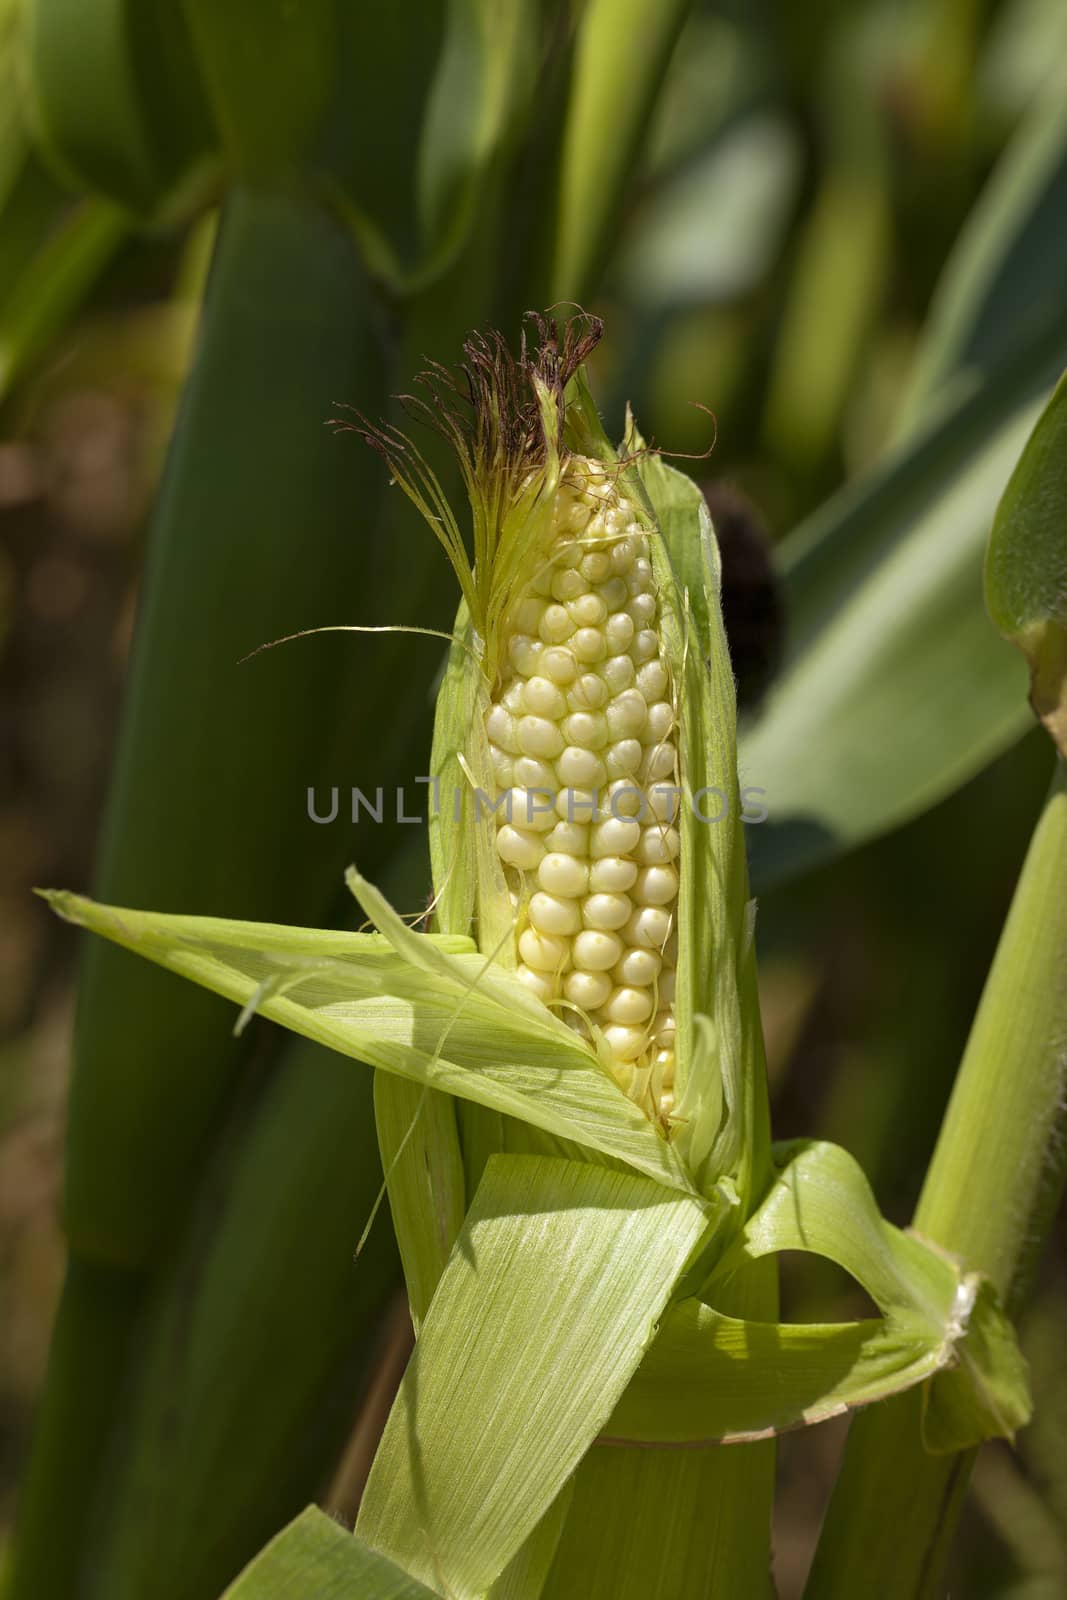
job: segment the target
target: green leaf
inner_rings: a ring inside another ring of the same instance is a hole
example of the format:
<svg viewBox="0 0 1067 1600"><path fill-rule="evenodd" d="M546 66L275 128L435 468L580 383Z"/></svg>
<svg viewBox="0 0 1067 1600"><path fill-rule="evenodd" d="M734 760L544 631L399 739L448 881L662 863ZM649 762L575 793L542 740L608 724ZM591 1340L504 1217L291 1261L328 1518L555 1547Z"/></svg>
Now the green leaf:
<svg viewBox="0 0 1067 1600"><path fill-rule="evenodd" d="M595 1437L641 1356L675 1283L709 1226L706 1207L641 1178L584 1165L535 1157L491 1157L486 1173L431 1307L372 1469L356 1528L364 1539L431 1585L462 1600L483 1595L541 1520Z"/></svg>
<svg viewBox="0 0 1067 1600"><path fill-rule="evenodd" d="M874 1319L838 1324L759 1323L728 1317L690 1298L669 1312L661 1331L604 1431L609 1441L696 1445L752 1439L819 1422L887 1396L931 1377L951 1356L942 1334L931 1338L917 1320L910 1326Z"/></svg>
<svg viewBox="0 0 1067 1600"><path fill-rule="evenodd" d="M919 1312L942 1326L951 1314L960 1276L952 1260L887 1222L881 1215L862 1168L844 1149L826 1142L801 1140L774 1146L777 1175L759 1209L750 1217L736 1243L715 1269L707 1287L713 1297L716 1280L727 1280L738 1263L785 1250L812 1252L835 1262L867 1291L882 1311Z"/></svg>
<svg viewBox="0 0 1067 1600"><path fill-rule="evenodd" d="M332 783L363 737L382 753L379 711L363 693L368 674L382 669L378 643L315 639L238 664L256 645L337 618L339 600L403 574L406 592L419 582L421 552L373 535L377 471L323 430L322 420L338 395L376 409L386 389L378 310L348 239L322 212L281 193L232 194L224 208L196 349L155 508L116 764L98 862L98 881L112 896L313 923L326 918L352 838L347 829L316 828L306 819L306 786ZM251 1039L231 1037L232 1013L218 1001L100 941L81 967L67 1140L64 1221L73 1258L128 1268L143 1298L150 1275L167 1259L214 1143ZM74 1590L99 1473L68 1469L61 1420L76 1418L81 1462L100 1460L120 1408L114 1388L126 1371L118 1356L96 1349L98 1379L56 1367L47 1385L31 1492L23 1497L19 1551L21 1595L63 1600ZM413 683L397 728L418 739L421 685ZM376 859L394 833L386 826L368 830L367 855ZM374 1140L370 1115L352 1134L352 1160ZM130 1323L140 1306L132 1287L125 1302ZM83 1436L89 1415L101 1431L94 1441ZM57 1574L50 1590L39 1576L43 1567ZM100 1397L90 1414L84 1406L87 1389Z"/></svg>
<svg viewBox="0 0 1067 1600"><path fill-rule="evenodd" d="M152 216L186 205L192 190L183 197L200 166L202 183L207 179L214 134L181 9L168 0L28 0L25 25L26 81L32 119L44 150L62 175L140 215Z"/></svg>
<svg viewBox="0 0 1067 1600"><path fill-rule="evenodd" d="M1067 106L1062 71L1055 71L1047 92L1036 103L1011 140L960 234L938 282L900 420L900 433L913 433L934 407L943 407L979 386L1020 343L1062 326L1062 287L1067 268Z"/></svg>
<svg viewBox="0 0 1067 1600"><path fill-rule="evenodd" d="M1053 86L1019 133L975 209L941 281L897 444L885 462L833 497L781 547L791 622L790 659L759 720L744 732L740 749L745 782L765 789L771 822L750 830L753 875L760 888L810 867L906 821L943 797L1009 746L1025 730L1020 673L996 651L978 605L980 556L993 509L1052 382L1067 359L1067 326L1061 290L1067 247L1063 200L1067 187L1067 120L1061 86Z"/></svg>
<svg viewBox="0 0 1067 1600"><path fill-rule="evenodd" d="M891 260L892 210L885 162L838 159L829 165L799 238L768 390L766 433L772 452L808 470L820 465L836 442L858 363L883 300Z"/></svg>
<svg viewBox="0 0 1067 1600"><path fill-rule="evenodd" d="M334 76L337 56L334 0L304 0L297 7L288 0L229 0L222 6L207 0L180 0L228 161L236 173L261 176L284 168L303 150L321 117Z"/></svg>
<svg viewBox="0 0 1067 1600"><path fill-rule="evenodd" d="M560 174L555 256L551 273L552 299L585 301L595 286L668 64L689 7L689 0L587 0L579 25L570 100L567 109Z"/></svg>
<svg viewBox="0 0 1067 1600"><path fill-rule="evenodd" d="M1067 320L1061 291L1066 253L1067 127L1061 72L1021 128L964 229L938 290L899 437L888 459L814 513L781 547L790 613L790 659L761 719L741 739L744 778L766 790L772 822L749 831L754 879L760 888L829 858L912 818L972 776L1025 731L1020 673L996 654L977 602L980 555L995 505L1041 404L1067 359Z"/></svg>
<svg viewBox="0 0 1067 1600"><path fill-rule="evenodd" d="M453 1098L385 1072L376 1072L374 1084L375 1121L394 1227L400 1249L413 1325L417 1335L458 1234L466 1208L466 1189Z"/></svg>
<svg viewBox="0 0 1067 1600"><path fill-rule="evenodd" d="M435 276L453 259L471 226L482 183L499 151L521 117L535 85L537 45L536 22L537 6L530 0L512 0L503 7L494 0L449 0L444 48L427 105L420 146L417 179L424 257L420 275Z"/></svg>
<svg viewBox="0 0 1067 1600"><path fill-rule="evenodd" d="M572 1500L574 1484L573 1479L561 1492L489 1591L490 1600L540 1600L550 1570L554 1562Z"/></svg>
<svg viewBox="0 0 1067 1600"><path fill-rule="evenodd" d="M1062 754L1067 755L1067 376L1060 383L1027 442L998 507L986 559L986 600L992 620L1002 635L1021 649L1031 673L1031 703Z"/></svg>
<svg viewBox="0 0 1067 1600"><path fill-rule="evenodd" d="M906 821L949 793L1017 739L1026 727L1023 669L998 644L981 604L981 559L993 512L1061 359L1055 342L1044 339L1020 351L986 388L897 449L890 459L835 496L787 540L781 552L791 621L790 658L759 719L742 732L740 755L743 783L764 791L770 821L748 830L754 881L759 889L808 868ZM1066 317L1059 348L1067 348Z"/></svg>
<svg viewBox="0 0 1067 1600"><path fill-rule="evenodd" d="M435 1593L363 1543L315 1507L311 1505L273 1540L226 1591L222 1600L295 1600L298 1595L321 1600L429 1600Z"/></svg>
<svg viewBox="0 0 1067 1600"><path fill-rule="evenodd" d="M582 1041L508 974L491 968L479 954L451 954L458 941L442 936L399 934L414 962L379 937L204 918L160 915L104 906L63 892L47 895L58 913L241 1005L357 1060L508 1113L621 1160L677 1190L694 1193L678 1155L600 1067ZM399 919L384 920L393 934Z"/></svg>
<svg viewBox="0 0 1067 1600"><path fill-rule="evenodd" d="M399 1265L385 1215L378 1218L357 1261L356 1246L379 1191L382 1173L373 1148L371 1074L305 1040L293 1040L274 1073L234 1121L191 1200L188 1220L146 1297L125 1366L123 1400L116 1417L100 1494L94 1500L92 1559L79 1584L80 1600L151 1594L153 1600L215 1596L261 1545L317 1492L334 1467L381 1356L381 1320L398 1287Z"/></svg>
<svg viewBox="0 0 1067 1600"><path fill-rule="evenodd" d="M1009 1323L1001 1314L993 1286L986 1279L977 1284L977 1296L950 1370L941 1374L928 1390L923 1414L922 1435L925 1448L932 1453L959 1452L995 1436L1013 1438L1016 1429L1028 1423L1032 1412L1029 1393L1028 1368Z"/></svg>
<svg viewBox="0 0 1067 1600"><path fill-rule="evenodd" d="M538 7L534 0L515 0L505 7L486 0L435 0L422 8L415 36L403 11L342 7L339 21L341 62L325 139L314 163L326 172L329 193L354 234L369 269L395 293L411 297L431 286L453 265L477 224L486 188L500 175L501 161L517 145L534 101L539 61ZM369 144L383 153L380 166L364 159ZM492 273L483 281L479 307L492 292ZM440 336L443 306L434 317L434 337ZM444 326L454 324L446 312Z"/></svg>
<svg viewBox="0 0 1067 1600"><path fill-rule="evenodd" d="M835 1325L790 1325L727 1316L693 1298L671 1308L660 1332L605 1431L611 1439L686 1445L752 1437L814 1422L888 1396L954 1367L933 1386L950 1381L943 1410L953 1409L952 1425L975 1439L994 1433L1011 1434L1028 1416L1025 1375L1014 1336L989 1286L939 1251L884 1221L860 1167L846 1152L831 1144L802 1142L775 1148L781 1170L763 1203L712 1274L703 1295L712 1302L743 1260L787 1250L809 1251L835 1261L869 1291L885 1318Z"/></svg>
<svg viewBox="0 0 1067 1600"><path fill-rule="evenodd" d="M730 1450L659 1451L651 1449L594 1448L578 1471L570 1518L545 1593L555 1600L724 1600L770 1600L768 1517L760 1517L761 1503L769 1508L774 1466L773 1450L736 1447Z"/></svg>
<svg viewBox="0 0 1067 1600"><path fill-rule="evenodd" d="M679 904L680 951L676 1005L680 1068L688 1053L689 1070L679 1074L676 1112L681 1121L680 1143L706 1191L723 1170L736 1177L744 1211L768 1178L767 1119L762 1028L755 988L755 955L737 769L735 689L721 611L719 557L707 504L694 482L650 453L639 459L638 476L654 512L675 583L684 597L683 614L674 619L684 713L679 731L682 742L682 873ZM631 422L626 448L639 450L643 443Z"/></svg>
<svg viewBox="0 0 1067 1600"><path fill-rule="evenodd" d="M196 349L155 510L123 720L98 865L98 886L112 899L314 923L327 916L351 841L341 826L314 828L306 815L306 789L336 782L340 761L373 729L374 749L381 751L379 717L362 692L366 673L384 664L377 643L311 639L241 662L248 652L285 634L331 621L373 574L382 586L402 570L409 585L418 580L421 553L374 537L376 470L323 430L322 421L338 394L375 406L385 390L377 311L348 240L321 212L282 194L232 194L222 217ZM231 1038L225 1008L102 945L89 953L81 975L67 1164L66 1219L75 1248L140 1265L156 1259L158 1240L188 1201L189 1175L209 1145L233 1066L247 1045ZM367 855L387 845L388 827L369 829Z"/></svg>
<svg viewBox="0 0 1067 1600"><path fill-rule="evenodd" d="M828 36L814 68L814 131L819 148L817 189L796 233L768 386L764 429L773 456L784 456L801 472L818 472L835 446L858 367L885 298L891 269L894 223L890 137L882 99L885 65L885 41L864 10L850 10Z"/></svg>
<svg viewBox="0 0 1067 1600"><path fill-rule="evenodd" d="M36 1416L33 1449L20 1484L19 1518L10 1585L3 1600L67 1600L71 1590L92 1487L101 1467L101 1444L113 1420L115 1396L127 1379L132 1330L142 1298L142 1284L125 1270L72 1258L68 1266L51 1333L48 1389ZM54 1507L66 1511L63 1541L55 1538Z"/></svg>
<svg viewBox="0 0 1067 1600"><path fill-rule="evenodd" d="M0 399L5 396L34 360L40 357L88 296L129 235L129 223L120 211L106 202L91 199L76 207L26 263L0 303Z"/></svg>
<svg viewBox="0 0 1067 1600"><path fill-rule="evenodd" d="M70 206L70 196L45 168L32 144L30 132L25 123L19 91L21 5L12 0L2 0L0 7L0 222L0 307L4 306L10 293Z"/></svg>

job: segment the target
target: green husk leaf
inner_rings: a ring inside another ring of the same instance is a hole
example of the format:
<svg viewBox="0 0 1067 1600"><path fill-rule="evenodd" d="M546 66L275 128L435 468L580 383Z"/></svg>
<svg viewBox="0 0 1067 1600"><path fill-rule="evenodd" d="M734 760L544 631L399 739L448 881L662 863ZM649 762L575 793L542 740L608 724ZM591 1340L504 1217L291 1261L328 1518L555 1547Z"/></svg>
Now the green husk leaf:
<svg viewBox="0 0 1067 1600"><path fill-rule="evenodd" d="M393 1223L401 1255L413 1326L417 1335L460 1228L467 1203L463 1163L458 1139L452 1098L385 1072L376 1072L374 1086L375 1121Z"/></svg>
<svg viewBox="0 0 1067 1600"><path fill-rule="evenodd" d="M730 1449L663 1451L651 1449L594 1448L578 1470L570 1515L545 1594L553 1600L704 1600L768 1600L773 1593L769 1570L769 1509L774 1473L773 1447L750 1446Z"/></svg>
<svg viewBox="0 0 1067 1600"><path fill-rule="evenodd" d="M468 1197L468 1181L457 1125L457 1105L451 1096L404 1081L392 1073L378 1072L375 1079L375 1112L392 1217L402 1257L413 1324L417 1334L460 1229ZM477 673L472 672L471 635L464 601L461 605L437 698L431 756L428 825L434 899L432 924L436 930L467 937L471 933L476 899L477 866L483 846L476 837L473 798L458 758L463 752L465 731L476 713L469 700L481 692ZM475 838L475 850L455 849L456 837Z"/></svg>
<svg viewBox="0 0 1067 1600"><path fill-rule="evenodd" d="M762 1205L714 1269L705 1290L706 1299L715 1299L717 1284L727 1284L740 1263L785 1250L811 1252L836 1262L868 1291L884 1315L886 1333L895 1332L899 1343L910 1344L915 1367L905 1381L895 1381L881 1365L892 1352L880 1342L864 1343L864 1359L872 1360L871 1378L887 1382L886 1394L920 1380L923 1345L934 1360L930 1375L948 1366L956 1370L935 1378L934 1393L943 1385L944 1398L932 1400L931 1440L964 1439L969 1442L996 1435L1010 1436L1031 1414L1025 1371L1014 1332L991 1285L978 1273L965 1271L957 1259L916 1235L900 1231L882 1217L861 1168L843 1149L825 1142L799 1141L773 1148L779 1173ZM930 1448L961 1448L944 1442Z"/></svg>
<svg viewBox="0 0 1067 1600"><path fill-rule="evenodd" d="M662 1592L672 1600L732 1600L740 1594L761 1593L771 1565L771 1516L774 1490L776 1445L772 1438L722 1449L655 1449L648 1444L595 1446L576 1474L574 1510L567 1527L568 1556L579 1574L600 1585L598 1593L608 1600L616 1583L636 1600L663 1562L669 1577ZM739 1319L773 1319L777 1313L777 1274L771 1258L740 1270L721 1291L723 1308ZM560 1597L585 1596L557 1567ZM630 1483L640 1487L640 1500L613 1497L613 1486ZM588 1526L598 1528L598 1550L578 1553L588 1543ZM635 1527L634 1504L641 1505L640 1529ZM670 1307L660 1327L667 1328L674 1313ZM632 1561L623 1566L620 1550L630 1553ZM670 1537L656 1538L666 1529Z"/></svg>
<svg viewBox="0 0 1067 1600"><path fill-rule="evenodd" d="M442 680L437 696L430 767L433 790L429 820L429 840L436 924L446 931L472 934L478 893L478 863L482 846L476 830L473 795L462 766L468 731L476 714L480 686L472 669L471 656L459 641L469 642L472 636L465 601L460 607L454 630L456 641L450 647ZM455 850L456 838L475 839L475 849Z"/></svg>
<svg viewBox="0 0 1067 1600"><path fill-rule="evenodd" d="M678 1142L706 1191L723 1171L736 1176L744 1208L768 1177L766 1137L765 1060L755 981L754 907L750 905L737 768L735 687L721 612L719 554L707 505L696 483L652 453L638 457L637 472L663 538L651 547L663 593L681 600L664 624L681 667L682 716L680 721L682 869L679 903L680 952L676 1006L679 1033ZM626 448L642 452L645 446L631 420Z"/></svg>
<svg viewBox="0 0 1067 1600"><path fill-rule="evenodd" d="M1001 1312L993 1285L985 1279L976 1282L976 1301L969 1314L965 1334L956 1351L956 1362L930 1385L926 1393L922 1424L923 1445L930 1453L949 1453L971 1448L986 1439L1001 1436L1010 1438L1032 1415L1027 1367L1010 1324Z"/></svg>
<svg viewBox="0 0 1067 1600"><path fill-rule="evenodd" d="M672 1309L649 1353L604 1430L610 1442L689 1445L752 1440L818 1422L884 1398L932 1376L953 1357L943 1329L930 1334L921 1318L873 1319L837 1324L762 1323L727 1317L693 1298Z"/></svg>
<svg viewBox="0 0 1067 1600"><path fill-rule="evenodd" d="M609 1439L685 1444L750 1438L816 1422L891 1395L940 1374L929 1399L930 1438L1009 1436L1028 1414L1025 1374L1014 1335L989 1284L925 1242L883 1220L861 1169L847 1153L830 1144L800 1142L775 1148L779 1174L762 1205L713 1272L704 1294L709 1301L728 1288L740 1262L785 1250L807 1250L836 1261L870 1292L885 1317L842 1324L782 1324L726 1315L700 1300L688 1299L673 1307L605 1432Z"/></svg>
<svg viewBox="0 0 1067 1600"><path fill-rule="evenodd" d="M360 1536L440 1591L464 1600L483 1595L544 1516L598 1432L642 1354L675 1283L708 1229L708 1210L698 1200L668 1193L648 1180L586 1165L537 1157L495 1156L491 1160L423 1328L372 1469L357 1526Z"/></svg>
<svg viewBox="0 0 1067 1600"><path fill-rule="evenodd" d="M490 1590L490 1600L540 1600L549 1572L553 1566L573 1497L574 1483L572 1479L563 1489Z"/></svg>
<svg viewBox="0 0 1067 1600"><path fill-rule="evenodd" d="M815 1253L835 1262L868 1292L881 1311L927 1314L935 1326L944 1324L951 1312L960 1276L954 1261L883 1219L862 1168L846 1151L828 1142L800 1140L773 1146L776 1177L758 1210L750 1217L736 1243L716 1267L706 1289L713 1299L715 1283L727 1280L739 1263L786 1250Z"/></svg>
<svg viewBox="0 0 1067 1600"><path fill-rule="evenodd" d="M106 906L64 892L45 894L60 915L244 1006L254 1000L262 1015L360 1061L516 1116L548 1131L615 1157L673 1189L695 1192L678 1154L614 1084L579 1038L506 973L489 967L468 941L451 936L413 934L360 879L362 892L390 932L390 938L206 918L159 915ZM286 993L266 993L263 986L282 978Z"/></svg>
<svg viewBox="0 0 1067 1600"><path fill-rule="evenodd" d="M1025 446L998 507L987 554L985 572L986 603L995 626L1025 655L1031 674L1031 704L1061 753L1067 756L1067 377L1061 380Z"/></svg>
<svg viewBox="0 0 1067 1600"><path fill-rule="evenodd" d="M310 1506L274 1538L228 1589L221 1600L282 1600L282 1596L313 1596L316 1600L414 1600L429 1600L434 1592L369 1547L314 1506Z"/></svg>
<svg viewBox="0 0 1067 1600"><path fill-rule="evenodd" d="M989 1284L972 1275L957 1278L957 1294L942 1324L935 1324L924 1311L896 1311L884 1318L837 1324L760 1323L726 1316L691 1298L670 1310L661 1331L604 1431L609 1442L692 1446L753 1440L816 1423L889 1397L933 1378L926 1400L924 1440L929 1451L960 1449L992 1436L1010 1437L1030 1416L1026 1369L1013 1333Z"/></svg>

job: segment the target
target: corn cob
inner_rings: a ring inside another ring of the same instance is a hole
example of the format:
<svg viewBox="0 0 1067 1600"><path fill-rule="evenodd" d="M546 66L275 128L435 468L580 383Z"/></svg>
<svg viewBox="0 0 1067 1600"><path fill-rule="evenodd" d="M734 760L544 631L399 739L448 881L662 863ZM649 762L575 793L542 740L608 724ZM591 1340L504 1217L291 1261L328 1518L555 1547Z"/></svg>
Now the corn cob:
<svg viewBox="0 0 1067 1600"><path fill-rule="evenodd" d="M536 318L539 347L514 359L500 335L472 336L464 347L469 362L457 373L438 366L423 376L433 399L406 397L407 409L442 433L458 455L472 509L474 560L470 560L454 514L425 458L402 431L359 418L356 428L387 459L396 481L417 504L449 556L464 595L456 636L482 669L461 768L491 810L489 864L481 859L471 908L482 950L516 970L520 982L585 1037L623 1090L667 1133L675 1110L675 984L681 839L678 698L671 658L664 645L653 521L619 458L588 453L596 436L573 431L568 385L601 335L596 319L575 318L561 334L548 319Z"/></svg>
<svg viewBox="0 0 1067 1600"><path fill-rule="evenodd" d="M553 503L553 541L541 568L504 618L505 663L485 722L495 782L496 847L507 877L516 919L518 978L582 1032L600 1029L620 1085L639 1100L649 1093L661 1118L671 1110L674 1075L674 972L676 956L678 757L674 734L677 713L671 674L657 631L658 609L646 533L634 504L619 490L616 474L588 456L568 458Z"/></svg>

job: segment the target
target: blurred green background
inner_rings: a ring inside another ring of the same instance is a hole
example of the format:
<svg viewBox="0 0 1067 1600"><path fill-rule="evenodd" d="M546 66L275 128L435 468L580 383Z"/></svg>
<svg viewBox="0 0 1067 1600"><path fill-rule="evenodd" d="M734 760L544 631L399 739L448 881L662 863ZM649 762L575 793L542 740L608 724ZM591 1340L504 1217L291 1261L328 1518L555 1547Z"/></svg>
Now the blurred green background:
<svg viewBox="0 0 1067 1600"><path fill-rule="evenodd" d="M303 812L307 782L375 787L423 772L438 645L413 638L304 640L238 670L259 722L210 732L240 656L280 633L340 622L447 625L453 603L437 551L384 493L383 474L359 442L324 425L348 401L377 414L428 358L454 361L467 328L498 321L517 340L521 311L574 295L606 319L593 377L610 432L620 434L627 401L656 445L708 458L682 463L720 496L729 484L782 558L777 602L759 559L734 556L733 642L748 703L741 781L766 788L771 823L752 843L776 1135L822 1134L860 1157L890 1218L907 1222L1052 763L1047 739L1026 726L1024 677L980 611L981 540L1034 406L1067 359L1067 13L1059 0L840 2L591 7L643 81L613 66L574 114L583 65L580 5L530 5L517 45L478 28L478 6L426 6L417 28L377 4L301 33L281 6L185 9L187 27L170 37L161 7L104 7L83 36L72 7L0 0L0 1297L0 1543L11 1537L67 1254L61 1200L78 939L30 896L33 884L119 885L134 904L315 922L344 914L328 888L354 856L415 911L427 884L418 830L316 829ZM350 1512L407 1338L384 1215L367 1258L352 1259L379 1182L370 1149L369 1080L353 1102L350 1065L282 1059L269 1029L257 1022L223 1093L209 1083L172 1164L128 1129L133 1166L169 1193L115 1244L132 1190L99 1128L73 1147L66 1230L87 1270L116 1274L133 1301L69 1482L101 1570L77 1592L138 1600L176 1500L174 1541L201 1524L205 1472L231 1496L215 1544L174 1593L209 1596L313 1492ZM953 1595L1039 1598L1067 1591L1067 1285L1061 1224L1022 1326L1038 1408L1016 1451L987 1447L954 1557ZM775 1574L783 1597L799 1595L844 1434L836 1423L782 1440ZM961 606L1005 673L933 644L923 596L939 584L960 515L974 527ZM843 1316L858 1304L843 1279L785 1274L787 1316ZM140 735L114 765L148 544L157 582L141 618ZM485 94L475 133L454 124L483 51L525 56ZM832 750L800 733L789 696L813 694L823 650L834 691L809 714L841 730ZM265 863L257 891L210 832L224 813ZM134 15L129 105L111 82L114 16ZM239 1312L206 1316L198 1377L186 1341L213 1274ZM218 1351L244 1379L246 1412L215 1408ZM897 700L934 708L915 728L883 692L896 660L914 672ZM81 1122L108 1122L104 1088L82 1064ZM283 1359L306 1373L285 1400L265 1350L276 1334ZM195 805L165 765L176 747L198 767ZM273 1502L255 1474L272 1450L288 1460ZM205 1027L227 1038L228 1010L213 1001L187 1028ZM179 736L151 710L165 690L184 718ZM105 800L114 771L122 789L99 861ZM129 1001L157 1017L171 979ZM269 549L268 598L242 611ZM894 588L887 550L910 552L909 578ZM88 1057L101 1019L87 997L81 1027ZM877 627L893 643L885 659L862 654ZM257 1301L257 1270L278 1275L275 1297ZM144 1059L137 1092L152 1102L158 1080ZM323 1335L305 1352L302 1306ZM133 842L122 804L148 820ZM872 571L882 611L862 611ZM247 1414L276 1419L250 1440ZM144 1550L122 1531L137 1516Z"/></svg>

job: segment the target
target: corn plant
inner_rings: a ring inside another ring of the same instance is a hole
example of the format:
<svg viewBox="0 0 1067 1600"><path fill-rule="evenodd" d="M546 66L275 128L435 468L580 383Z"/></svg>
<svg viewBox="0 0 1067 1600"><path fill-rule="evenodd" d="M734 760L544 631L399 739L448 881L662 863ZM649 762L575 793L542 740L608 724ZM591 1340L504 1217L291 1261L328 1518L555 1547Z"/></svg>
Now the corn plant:
<svg viewBox="0 0 1067 1600"><path fill-rule="evenodd" d="M278 1539L235 1585L234 1595L264 1595L314 1568L337 1594L735 1593L766 1586L774 1433L911 1390L922 1402L904 1414L925 1465L907 1483L947 1472L984 1437L1010 1433L1029 1416L1025 1370L996 1293L1010 1291L1018 1243L1041 1208L1034 1192L990 1276L972 1266L982 1240L955 1254L884 1222L856 1162L832 1144L770 1144L755 979L754 920L741 839L733 686L719 612L715 536L698 490L630 432L620 453L605 439L581 371L598 326L543 320L517 360L495 334L472 338L463 369L433 368L414 410L455 444L469 500L472 560L456 514L409 433L357 419L448 553L462 596L435 721L432 930L414 930L354 867L347 883L374 931L342 934L107 907L59 892L49 897L61 915L304 1036L379 1068L377 1107L387 1181L418 1336L350 1538L311 1514ZM991 590L1034 658L1039 704L1062 695L1062 599L1037 548L1041 596L1015 574L1031 494L1042 496L1062 424L1059 392L1012 484L991 561ZM1021 1057L1044 1075L1062 1025L1061 937L1026 897L1063 868L1062 792L1057 784L1001 955L1010 973L1035 938L1050 967ZM853 1275L879 1307L878 1319L817 1327L776 1323L773 1256L790 1248L827 1256ZM852 1549L865 1548L878 1504L851 1463L841 1481L849 1511L841 1535L832 1516L813 1580L815 1592L842 1593ZM1018 1001L996 968L959 1091L1002 1056ZM951 1112L942 1143L951 1164L980 1128L973 1111ZM1028 1098L1019 1135L1046 1148L1055 1099L1041 1116ZM930 1187L967 1206L966 1184L934 1168ZM1004 1128L996 1127L990 1165L1009 1159ZM928 1564L928 1540L899 1540ZM712 823L704 802L713 793L725 802Z"/></svg>
<svg viewBox="0 0 1067 1600"><path fill-rule="evenodd" d="M986 597L997 627L1032 656L1037 710L1062 749L1062 397L1047 399L1067 355L1062 298L1067 129L1060 92L1044 96L1020 126L946 267L892 447L788 537L780 554L792 619L786 667L761 716L738 732L715 533L698 488L629 427L617 449L607 442L582 369L601 332L595 318L533 319L511 355L527 307L594 297L637 186L645 134L688 8L681 0L460 0L418 6L86 4L33 0L0 8L3 70L24 94L0 171L0 392L20 382L128 243L221 209L196 346L153 516L137 641L93 900L54 894L62 915L107 937L87 943L80 985L63 1210L70 1259L15 1543L13 1600L212 1600L256 1552L234 1595L733 1595L768 1592L775 1436L858 1411L810 1583L812 1594L935 1595L977 1443L1021 1426L1030 1405L1012 1327L1059 1182L1054 1125L1062 1096L1064 799L1057 787L1037 828L912 1233L886 1223L855 1160L827 1142L772 1143L756 990L754 887L761 892L919 813L1016 740L1027 723L1024 664L990 629L978 589L992 510L1028 437L990 546ZM833 152L783 309L766 425L781 454L821 449L845 405L845 377L877 295L888 163L872 118L852 115L862 42L852 37L826 80ZM364 828L345 895L346 841L295 816L293 789L329 787L344 750L373 751L389 787L427 769L432 914L420 931L428 875L403 826ZM376 1366L380 1328L401 1270L417 1341L351 1534L312 1508ZM880 1315L819 1326L778 1322L777 1253L825 1255L863 1285ZM744 833L739 767L774 796L772 824ZM845 223L845 303L810 294ZM428 354L434 362L409 418L389 399ZM454 617L420 514L447 555L461 594ZM273 639L349 624L361 629L258 651ZM429 696L442 632L450 648L435 707ZM811 435L789 434L799 392ZM863 198L858 239L842 191Z"/></svg>

